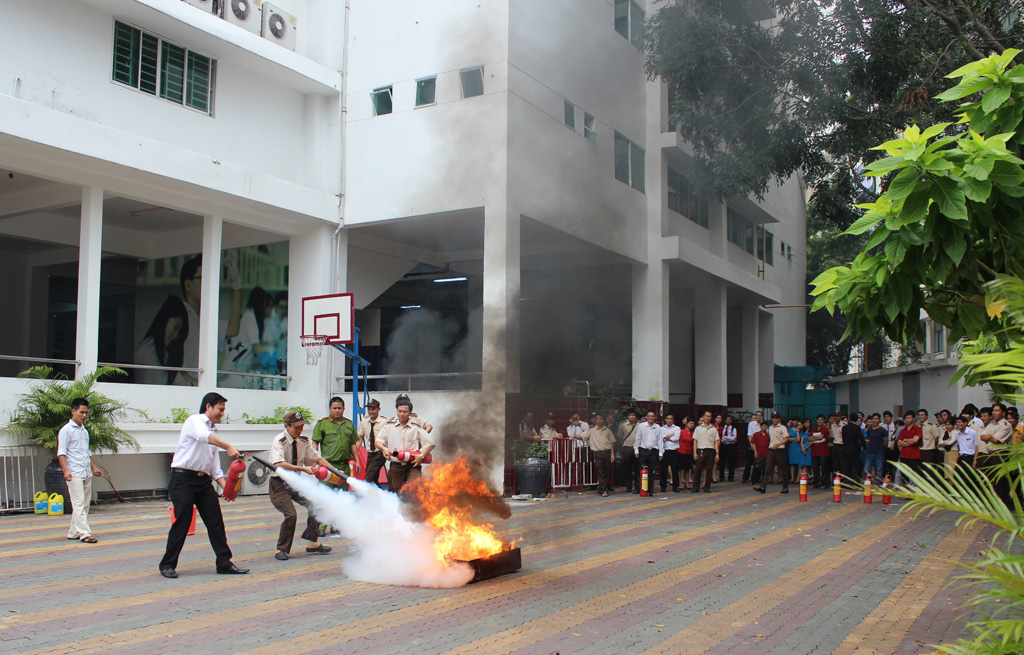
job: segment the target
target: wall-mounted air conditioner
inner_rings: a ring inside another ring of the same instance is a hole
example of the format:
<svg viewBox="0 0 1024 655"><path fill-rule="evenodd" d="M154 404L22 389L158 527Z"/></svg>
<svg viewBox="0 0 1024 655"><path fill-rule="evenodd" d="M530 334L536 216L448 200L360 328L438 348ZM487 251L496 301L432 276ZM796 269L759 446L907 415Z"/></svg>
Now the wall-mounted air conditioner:
<svg viewBox="0 0 1024 655"><path fill-rule="evenodd" d="M249 459L247 467L244 474L241 487L239 491L240 495L254 495L269 494L269 484L271 471L259 462L253 459ZM269 460L270 456L270 451L255 452L254 454L264 460Z"/></svg>
<svg viewBox="0 0 1024 655"><path fill-rule="evenodd" d="M268 3L264 3L263 10L263 20L262 37L291 50L296 49L297 18Z"/></svg>
<svg viewBox="0 0 1024 655"><path fill-rule="evenodd" d="M254 33L260 34L262 27L262 4L261 0L224 0L225 2L222 14L224 19L233 24L237 25Z"/></svg>
<svg viewBox="0 0 1024 655"><path fill-rule="evenodd" d="M219 0L184 0L189 4L210 13L219 14L220 4Z"/></svg>

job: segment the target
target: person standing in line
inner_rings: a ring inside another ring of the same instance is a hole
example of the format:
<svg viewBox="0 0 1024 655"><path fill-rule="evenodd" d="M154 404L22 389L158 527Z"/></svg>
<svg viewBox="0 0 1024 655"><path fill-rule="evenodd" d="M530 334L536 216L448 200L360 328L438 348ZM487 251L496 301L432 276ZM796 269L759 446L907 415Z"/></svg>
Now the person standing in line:
<svg viewBox="0 0 1024 655"><path fill-rule="evenodd" d="M751 440L753 436L761 430L761 424L763 421L763 413L759 410L754 413L751 420L748 422L746 432L747 441L746 448L746 458L742 481L746 483L751 481L751 474L756 454L753 449Z"/></svg>
<svg viewBox="0 0 1024 655"><path fill-rule="evenodd" d="M680 489L680 477L681 471L680 460L681 456L679 452L681 430L679 426L675 424L674 415L668 414L665 418L665 424L661 429L661 436L664 447L659 474L661 490L664 494L667 490L668 473L671 472L672 482L672 491L678 493Z"/></svg>
<svg viewBox="0 0 1024 655"><path fill-rule="evenodd" d="M944 459L943 454L938 447L938 441L942 436L943 432L939 426L929 421L929 413L927 409L919 409L917 413L918 425L920 426L922 434L921 445L921 455L923 464L928 464L937 466L942 464Z"/></svg>
<svg viewBox="0 0 1024 655"><path fill-rule="evenodd" d="M844 473L843 459L842 416L835 412L831 417L829 428L829 447L832 476Z"/></svg>
<svg viewBox="0 0 1024 655"><path fill-rule="evenodd" d="M680 443L678 450L682 479L681 489L688 489L692 483L692 471L694 467L694 432L695 426L694 422L687 417L683 422L684 426L680 431L679 441Z"/></svg>
<svg viewBox="0 0 1024 655"><path fill-rule="evenodd" d="M313 448L333 467L348 475L354 474L358 477L360 470L354 449L360 443L358 435L351 421L344 416L345 404L341 397L335 396L329 400L329 416L319 419L314 427L312 436ZM348 483L342 480L339 486L348 491ZM354 460L355 471L350 470L349 462Z"/></svg>
<svg viewBox="0 0 1024 655"><path fill-rule="evenodd" d="M1012 428L1006 418L1006 406L1001 403L996 403L991 407L982 408L981 412L983 419L987 419L983 428L979 432L975 464L991 481L996 492L1008 507L1012 507L1011 502L1009 482L1005 477L994 479L990 474L987 468L1004 462L1005 456L1005 450L1012 441Z"/></svg>
<svg viewBox="0 0 1024 655"><path fill-rule="evenodd" d="M718 464L718 479L722 482L726 481L726 471L728 471L728 482L734 481L736 460L737 430L733 424L732 417L726 414L721 431L720 456Z"/></svg>
<svg viewBox="0 0 1024 655"><path fill-rule="evenodd" d="M374 485L378 484L381 469L384 468L385 462L386 436L385 432L388 419L380 415L380 401L372 399L366 404L366 416L361 420L357 433L363 446L367 453L365 481Z"/></svg>
<svg viewBox="0 0 1024 655"><path fill-rule="evenodd" d="M874 473L874 483L877 485L881 484L884 466L885 449L888 437L888 430L881 426L881 416L876 413L869 418L867 432L866 446L867 455L864 473L864 478L868 479Z"/></svg>
<svg viewBox="0 0 1024 655"><path fill-rule="evenodd" d="M580 418L579 412L575 411L570 415L568 427L566 429L566 437L574 439L574 447L580 448L584 445L581 435L589 428L589 424Z"/></svg>
<svg viewBox="0 0 1024 655"><path fill-rule="evenodd" d="M661 435L661 426L656 423L656 412L648 411L645 417L645 422L638 427L636 438L634 442L634 453L641 469L646 468L648 472L648 491L653 490L654 474L658 469L664 454L665 445ZM640 493L640 479L635 493Z"/></svg>
<svg viewBox="0 0 1024 655"><path fill-rule="evenodd" d="M553 413L549 412L546 416L544 424L541 427L539 433L541 440L546 441L563 438L563 434L559 433L555 427L555 417Z"/></svg>
<svg viewBox="0 0 1024 655"><path fill-rule="evenodd" d="M830 484L831 470L828 443L829 430L824 414L819 414L816 418L817 425L809 431L810 454L812 458L813 472L811 483L815 488L825 488Z"/></svg>
<svg viewBox="0 0 1024 655"><path fill-rule="evenodd" d="M519 423L519 438L524 440L536 442L541 440L534 425L534 417L533 413L528 411L524 413Z"/></svg>
<svg viewBox="0 0 1024 655"><path fill-rule="evenodd" d="M760 486L754 488L760 494L766 494L766 487L776 468L781 470L782 485L781 494L789 493L788 487L789 481L788 459L786 450L790 437L788 428L782 424L782 418L780 413L776 411L772 413L772 424L768 429L769 444L764 473Z"/></svg>
<svg viewBox="0 0 1024 655"><path fill-rule="evenodd" d="M400 395L396 409L396 417L387 424L386 449L388 453L405 450L419 452L411 462L401 462L392 455L388 455L391 462L389 473L389 481L392 491L399 493L406 482L410 482L422 476L421 462L434 448L435 444L431 441L426 430L415 425L411 420L413 406L407 395L403 399Z"/></svg>
<svg viewBox="0 0 1024 655"><path fill-rule="evenodd" d="M769 453L770 438L768 433L769 427L768 422L762 422L760 430L751 437L751 442L753 446L753 451L754 465L751 473L750 484L753 485L761 483L764 475L766 463Z"/></svg>
<svg viewBox="0 0 1024 655"><path fill-rule="evenodd" d="M973 423L970 416L962 415L957 417L956 422L956 428L952 435L957 445L959 456L957 462L957 469L960 470L974 467L974 462L978 440L978 436L977 432L973 427Z"/></svg>
<svg viewBox="0 0 1024 655"><path fill-rule="evenodd" d="M965 415L970 419L968 423L976 432L984 428L985 425L983 421L979 416L979 411L976 405L972 403L965 404L960 413L961 415Z"/></svg>
<svg viewBox="0 0 1024 655"><path fill-rule="evenodd" d="M896 440L895 436L897 427L893 420L893 413L887 410L882 413L882 422L879 426L887 431L887 437L885 457L885 474L892 475L895 480L895 468L894 464L898 459L898 451L896 447Z"/></svg>
<svg viewBox="0 0 1024 655"><path fill-rule="evenodd" d="M863 465L862 452L864 448L864 436L859 423L860 417L855 413L850 415L849 420L841 429L842 445L842 473L848 483L859 484Z"/></svg>
<svg viewBox="0 0 1024 655"><path fill-rule="evenodd" d="M789 434L789 441L787 447L787 459L790 470L789 476L790 480L795 482L799 479L801 464L803 457L803 444L800 433L801 423L800 419L792 418L787 422L787 430Z"/></svg>
<svg viewBox="0 0 1024 655"><path fill-rule="evenodd" d="M231 560L232 554L227 542L223 519L217 494L211 484L211 480L224 487L224 475L219 462L218 448L226 451L230 457L236 458L240 455L237 448L217 435L216 426L222 419L226 410L226 398L215 392L210 392L203 397L199 413L189 417L181 429L178 445L171 462L171 473L168 492L176 517L170 528L165 553L159 564L160 574L166 578L177 578L176 566L196 508L206 527L216 558L216 570L218 574L246 574L250 570L237 567Z"/></svg>
<svg viewBox="0 0 1024 655"><path fill-rule="evenodd" d="M909 411L904 414L904 428L900 433L896 444L900 450L900 461L909 467L915 475L920 475L922 471L922 463L920 446L922 438L921 426L916 425L915 412ZM906 481L913 482L911 479Z"/></svg>
<svg viewBox="0 0 1024 655"><path fill-rule="evenodd" d="M719 440L719 453L721 456L721 441L724 425L723 415L715 415L713 421L715 427L718 432ZM720 480L719 471L720 459L716 461L716 464L713 470L712 482L717 484Z"/></svg>
<svg viewBox="0 0 1024 655"><path fill-rule="evenodd" d="M318 536L323 534L318 528L318 522L308 501L297 492L286 485L276 470L271 473L269 498L273 506L285 516L280 527L275 560L288 561L297 522L297 514L294 501L305 507L308 513L306 527L301 537L309 542L305 550L307 554L328 554L332 548L318 543ZM331 463L319 454L314 444L301 433L306 423L301 411L285 413L283 431L273 439L270 454L270 461L279 469L315 475L316 467Z"/></svg>
<svg viewBox="0 0 1024 655"><path fill-rule="evenodd" d="M704 477L703 490L706 494L711 492L711 483L716 463L719 458L719 449L720 439L717 426L712 422L711 412L706 410L701 419L701 423L694 432L694 439L697 455L692 493L698 493L701 489L702 476Z"/></svg>
<svg viewBox="0 0 1024 655"><path fill-rule="evenodd" d="M92 477L102 477L102 473L91 460L91 455L89 434L84 424L89 412L89 404L85 398L74 398L71 403L71 415L68 423L63 426L58 433L57 458L67 484L72 510L72 514L67 539L92 544L99 542L93 535L88 520L92 491Z"/></svg>
<svg viewBox="0 0 1024 655"><path fill-rule="evenodd" d="M639 412L634 408L630 408L627 413L627 420L620 425L617 432L617 439L621 447L621 451L625 472L625 479L626 492L632 492L639 493L639 469L635 455L634 447L638 425Z"/></svg>
<svg viewBox="0 0 1024 655"><path fill-rule="evenodd" d="M1007 408L1006 417L1012 429L1012 434L1011 441L1012 445L1019 445L1024 443L1024 424L1020 424L1019 411L1016 407L1012 406Z"/></svg>
<svg viewBox="0 0 1024 655"><path fill-rule="evenodd" d="M588 443L594 458L595 466L598 479L598 491L601 497L608 497L610 489L610 473L615 457L614 449L615 443L615 435L605 426L603 417L599 413L594 416L594 425L589 427L579 438Z"/></svg>

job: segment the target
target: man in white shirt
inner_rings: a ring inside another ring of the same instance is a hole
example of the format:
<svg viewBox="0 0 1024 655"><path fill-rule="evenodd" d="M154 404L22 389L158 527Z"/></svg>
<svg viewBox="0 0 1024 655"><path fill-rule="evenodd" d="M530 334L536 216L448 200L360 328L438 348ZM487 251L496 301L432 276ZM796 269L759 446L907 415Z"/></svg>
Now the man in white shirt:
<svg viewBox="0 0 1024 655"><path fill-rule="evenodd" d="M679 486L682 466L681 455L678 451L680 443L681 428L674 421L674 415L668 414L665 418L665 425L661 427L661 436L664 450L662 456L659 474L661 491L664 494L667 490L668 475L671 470L672 484L672 490L677 493L681 490Z"/></svg>
<svg viewBox="0 0 1024 655"><path fill-rule="evenodd" d="M756 457L753 448L752 441L752 437L760 431L760 425L763 420L763 414L759 409L747 424L746 435L747 439L746 448L746 458L742 480L745 484L750 481L751 473Z"/></svg>
<svg viewBox="0 0 1024 655"><path fill-rule="evenodd" d="M963 415L957 417L956 422L956 429L949 435L955 439L958 450L957 466L964 468L972 468L974 464L974 460L977 447L978 436L977 432L972 426L971 418Z"/></svg>
<svg viewBox="0 0 1024 655"><path fill-rule="evenodd" d="M693 473L694 477L692 493L699 493L701 489L701 475L705 475L703 486L704 493L711 493L711 484L716 462L719 458L720 435L717 427L712 421L711 411L706 411L703 415L700 423L694 431L694 446L696 454L696 462Z"/></svg>
<svg viewBox="0 0 1024 655"><path fill-rule="evenodd" d="M580 419L579 412L573 412L570 416L569 426L566 429L566 436L575 439L573 443L575 447L580 448L585 446L585 442L580 437L589 427L588 423Z"/></svg>
<svg viewBox="0 0 1024 655"><path fill-rule="evenodd" d="M638 427L637 436L634 442L634 454L637 458L641 469L641 481L642 479L642 469L646 467L648 474L648 491L653 487L653 481L655 472L658 468L664 453L665 446L661 434L661 426L656 423L656 415L654 411L647 411L645 418L645 422ZM639 488L633 493L641 493Z"/></svg>
<svg viewBox="0 0 1024 655"><path fill-rule="evenodd" d="M84 427L84 421L87 417L89 408L87 400L83 398L75 398L71 404L71 420L58 432L58 459L67 483L72 511L72 518L68 533L68 540L79 540L84 543L97 543L88 524L88 516L92 491L92 476L101 477L101 472L91 461L91 455L88 430Z"/></svg>
<svg viewBox="0 0 1024 655"><path fill-rule="evenodd" d="M724 419L724 423L720 431L720 456L718 464L718 480L722 482L726 481L726 471L728 471L728 481L734 481L736 456L737 430L732 421L732 417L727 415Z"/></svg>
<svg viewBox="0 0 1024 655"><path fill-rule="evenodd" d="M249 570L237 567L231 560L232 554L227 542L218 496L211 485L211 480L224 487L224 475L219 462L218 448L225 450L231 457L236 458L240 455L236 447L217 436L216 427L225 414L226 398L212 391L204 396L201 405L201 413L190 416L183 426L171 464L171 474L168 493L175 512L175 519L170 528L166 550L158 568L164 578L177 578L176 567L193 515L193 507L197 509L208 531L211 544L216 555L216 571L220 574L246 574Z"/></svg>
<svg viewBox="0 0 1024 655"><path fill-rule="evenodd" d="M754 490L762 494L766 493L766 485L772 477L775 468L781 469L782 487L781 494L788 494L789 470L786 449L789 437L788 429L782 423L782 417L778 411L772 413L772 425L768 428L769 442L769 451L764 475L760 486Z"/></svg>

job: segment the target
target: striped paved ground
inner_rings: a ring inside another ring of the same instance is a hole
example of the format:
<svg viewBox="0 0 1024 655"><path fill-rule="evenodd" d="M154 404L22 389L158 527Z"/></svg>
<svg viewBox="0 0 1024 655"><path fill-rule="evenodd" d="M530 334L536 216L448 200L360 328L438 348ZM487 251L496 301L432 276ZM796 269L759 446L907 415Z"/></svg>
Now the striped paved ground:
<svg viewBox="0 0 1024 655"><path fill-rule="evenodd" d="M963 627L957 609L964 593L946 584L955 573L953 561L975 557L986 534L953 528L951 516L913 520L879 503L865 505L855 496L838 505L831 502L831 492L816 491L807 503L798 503L796 494L758 496L739 483L717 485L715 494L657 494L652 499L618 493L604 500L591 493L515 505L512 518L498 526L507 535L523 538L523 571L456 590L409 589L354 582L341 575L338 562L349 546L344 540L326 540L336 551L328 556L305 556L299 539L288 563L272 559L280 516L263 496L223 505L235 562L254 571L248 576L217 576L202 523L183 551L178 580L163 580L155 570L167 536L167 502L94 508L92 523L100 544L87 545L65 540L67 518L24 515L0 517L0 653L262 653L277 655L307 653L456 653L589 654L770 653L904 654L928 652L927 645L956 638Z"/></svg>

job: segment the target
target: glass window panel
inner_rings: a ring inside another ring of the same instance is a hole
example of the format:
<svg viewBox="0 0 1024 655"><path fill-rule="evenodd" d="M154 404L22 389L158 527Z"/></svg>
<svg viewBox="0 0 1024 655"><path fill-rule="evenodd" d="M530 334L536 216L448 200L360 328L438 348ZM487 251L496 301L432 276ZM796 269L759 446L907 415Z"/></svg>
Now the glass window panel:
<svg viewBox="0 0 1024 655"><path fill-rule="evenodd" d="M392 88L390 86L374 90L371 95L375 113L378 116L392 113L393 108L392 97Z"/></svg>
<svg viewBox="0 0 1024 655"><path fill-rule="evenodd" d="M630 142L630 162L631 186L641 192L645 192L645 169L644 150L635 144Z"/></svg>
<svg viewBox="0 0 1024 655"><path fill-rule="evenodd" d="M435 104L436 88L436 77L433 77L417 81L416 102L416 107Z"/></svg>
<svg viewBox="0 0 1024 655"><path fill-rule="evenodd" d="M138 56L140 36L140 30L119 22L115 22L113 69L112 77L115 81L132 86L137 86L138 72Z"/></svg>
<svg viewBox="0 0 1024 655"><path fill-rule="evenodd" d="M773 265L774 259L774 248L773 241L774 237L772 233L766 231L765 242L765 255L766 253L765 262L770 265Z"/></svg>
<svg viewBox="0 0 1024 655"><path fill-rule="evenodd" d="M183 103L184 95L185 67L185 49L163 41L161 52L160 85L160 97L179 104Z"/></svg>
<svg viewBox="0 0 1024 655"><path fill-rule="evenodd" d="M643 10L639 5L634 2L630 2L629 7L629 40L636 48L642 48L644 39L644 19L645 15Z"/></svg>
<svg viewBox="0 0 1024 655"><path fill-rule="evenodd" d="M158 65L159 53L159 38L142 32L141 49L139 89L156 96L157 90Z"/></svg>
<svg viewBox="0 0 1024 655"><path fill-rule="evenodd" d="M211 59L193 52L188 52L188 69L186 105L209 114L210 105Z"/></svg>
<svg viewBox="0 0 1024 655"><path fill-rule="evenodd" d="M564 119L565 125L575 130L575 106L569 100L564 100Z"/></svg>
<svg viewBox="0 0 1024 655"><path fill-rule="evenodd" d="M615 31L624 37L628 39L630 34L629 29L629 0L615 0L614 9L614 19Z"/></svg>
<svg viewBox="0 0 1024 655"><path fill-rule="evenodd" d="M473 97L482 95L484 91L483 84L483 67L469 69L460 71L460 76L462 88L463 98Z"/></svg>
<svg viewBox="0 0 1024 655"><path fill-rule="evenodd" d="M591 114L584 112L584 137L595 144L597 141L597 135L595 127L595 117Z"/></svg>
<svg viewBox="0 0 1024 655"><path fill-rule="evenodd" d="M620 181L629 184L630 180L630 143L625 137L616 131L614 135L614 158L615 178Z"/></svg>

